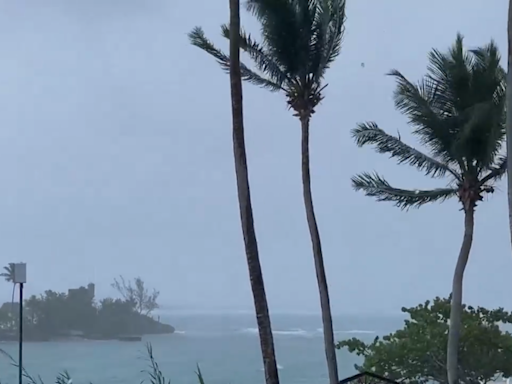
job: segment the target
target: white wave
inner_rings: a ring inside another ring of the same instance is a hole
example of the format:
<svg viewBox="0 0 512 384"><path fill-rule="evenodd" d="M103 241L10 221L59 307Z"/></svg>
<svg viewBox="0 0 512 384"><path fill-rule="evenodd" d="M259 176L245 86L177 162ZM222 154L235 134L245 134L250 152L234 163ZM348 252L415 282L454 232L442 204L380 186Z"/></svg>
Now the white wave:
<svg viewBox="0 0 512 384"><path fill-rule="evenodd" d="M242 333L255 334L259 333L257 328L246 328L239 331Z"/></svg>
<svg viewBox="0 0 512 384"><path fill-rule="evenodd" d="M294 329L284 330L279 330L273 331L273 334L278 335L289 335L306 336L310 334L310 333L302 329L298 328L292 328Z"/></svg>
<svg viewBox="0 0 512 384"><path fill-rule="evenodd" d="M177 334L184 334L187 332L185 331L175 330L174 333Z"/></svg>
<svg viewBox="0 0 512 384"><path fill-rule="evenodd" d="M375 334L376 332L377 331L369 330L358 330L340 331L336 331L335 329L334 333L337 334ZM324 332L322 327L315 330L320 333Z"/></svg>
<svg viewBox="0 0 512 384"><path fill-rule="evenodd" d="M299 328L291 328L293 329L283 330L274 330L271 332L275 335L279 335L298 336L307 336L311 335L311 333ZM241 333L254 334L258 334L258 329L256 328L247 328L240 331Z"/></svg>
<svg viewBox="0 0 512 384"><path fill-rule="evenodd" d="M284 367L279 364L277 364L277 369L280 370L284 369ZM265 370L263 369L265 368L260 368L261 371Z"/></svg>

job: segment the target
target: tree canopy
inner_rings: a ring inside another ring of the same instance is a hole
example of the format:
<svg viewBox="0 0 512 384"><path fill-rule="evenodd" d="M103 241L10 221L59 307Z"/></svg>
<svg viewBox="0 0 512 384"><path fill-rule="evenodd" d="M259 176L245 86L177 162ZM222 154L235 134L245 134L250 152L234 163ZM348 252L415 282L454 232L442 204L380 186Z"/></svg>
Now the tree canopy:
<svg viewBox="0 0 512 384"><path fill-rule="evenodd" d="M435 49L430 52L427 75L416 85L395 69L389 73L398 83L393 97L396 108L408 118L413 133L429 152L423 152L405 143L399 134L395 136L387 133L374 122L361 123L351 132L358 146L373 145L377 152L387 154L402 164L412 165L432 178L448 177L447 185L428 190L394 188L382 175L366 172L352 178L354 189L364 191L367 196L375 197L379 201L389 201L401 208L418 207L424 204L443 200L457 196L467 210L482 199L482 194L494 192L493 183L505 174L507 161L500 153L505 137L505 71L500 65L500 55L497 47L493 41L483 47L471 50L464 50L462 36L458 35L454 44L446 54Z"/></svg>
<svg viewBox="0 0 512 384"><path fill-rule="evenodd" d="M446 360L448 325L450 314L450 298L436 298L432 301L428 301L415 307L402 308L402 312L408 314L409 318L405 320L403 328L385 336L375 338L373 342L366 343L356 338L340 341L336 348L343 348L364 358L363 365L354 365L358 371L371 371L394 380L411 384L424 384L428 382L447 383ZM512 314L501 308L493 310L463 305L462 328L459 349L459 381L464 384L485 384L495 379L497 373L507 377L512 376L512 335L501 328L512 323Z"/></svg>
<svg viewBox="0 0 512 384"><path fill-rule="evenodd" d="M8 282L14 282L14 263L9 263L8 265L3 267L4 272L0 273L0 277L2 277Z"/></svg>
<svg viewBox="0 0 512 384"><path fill-rule="evenodd" d="M26 340L44 340L62 337L76 336L94 339L107 339L127 335L139 335L157 333L171 333L174 329L170 326L156 321L146 313L141 313L135 300L106 298L96 302L94 296L94 290L89 287L81 287L77 289L71 289L66 293L56 292L49 289L39 296L31 295L24 303L24 331ZM10 310L10 304L0 308L0 340L15 337L19 316L19 312ZM15 303L17 308L19 303Z"/></svg>
<svg viewBox="0 0 512 384"><path fill-rule="evenodd" d="M247 0L247 10L255 16L261 27L262 43L257 42L250 34L240 30L240 48L247 54L254 64L254 70L241 63L241 79L272 91L283 91L287 97L289 105L297 114L310 116L322 98L322 80L326 71L340 53L344 31L345 13L345 0ZM202 28L196 27L188 34L191 43L213 56L225 72L229 71L229 57L219 49L206 37ZM229 26L225 24L221 26L221 35L229 40Z"/></svg>
<svg viewBox="0 0 512 384"><path fill-rule="evenodd" d="M137 312L140 314L148 315L155 310L159 308L157 301L160 294L160 292L155 289L151 291L146 287L144 282L140 277L136 277L133 282L124 280L126 279L120 275L119 280L115 278L112 287L115 288L125 301L132 303Z"/></svg>

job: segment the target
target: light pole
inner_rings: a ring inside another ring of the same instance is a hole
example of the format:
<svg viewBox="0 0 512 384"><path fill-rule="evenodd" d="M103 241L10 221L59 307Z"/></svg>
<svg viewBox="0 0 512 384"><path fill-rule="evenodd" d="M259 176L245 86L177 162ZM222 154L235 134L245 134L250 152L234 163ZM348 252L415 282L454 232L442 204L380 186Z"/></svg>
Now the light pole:
<svg viewBox="0 0 512 384"><path fill-rule="evenodd" d="M19 285L19 358L18 362L19 376L19 384L22 384L23 372L23 288L26 281L26 263L15 263L14 266L14 276L13 283Z"/></svg>

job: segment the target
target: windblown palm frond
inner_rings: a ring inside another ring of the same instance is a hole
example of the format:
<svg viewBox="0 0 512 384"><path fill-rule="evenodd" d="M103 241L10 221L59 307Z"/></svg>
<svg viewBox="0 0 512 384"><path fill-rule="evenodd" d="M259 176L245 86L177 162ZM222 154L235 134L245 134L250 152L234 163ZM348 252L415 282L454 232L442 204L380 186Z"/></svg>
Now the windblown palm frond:
<svg viewBox="0 0 512 384"><path fill-rule="evenodd" d="M363 173L352 178L352 183L353 187L356 191L363 190L366 196L375 197L377 201L389 201L394 202L396 206L402 209L406 209L412 207L419 207L425 204L433 202L441 202L449 198L456 196L457 192L457 188L442 188L430 190L410 190L394 188L381 176L377 174Z"/></svg>
<svg viewBox="0 0 512 384"><path fill-rule="evenodd" d="M339 54L344 33L345 11L345 0L248 0L247 9L256 16L260 23L264 46L277 64L296 82L305 77L313 77L317 82L321 80L329 66Z"/></svg>
<svg viewBox="0 0 512 384"><path fill-rule="evenodd" d="M322 99L322 81L326 71L340 52L344 32L345 12L345 0L248 0L247 9L260 21L262 42L258 43L248 34L241 29L240 36L240 48L249 55L259 73L255 72L244 65L241 69L243 79L273 91L283 90L288 98L290 107L297 111L311 115L315 107ZM189 35L192 44L202 49L217 59L222 68L226 71L229 65L229 57L216 48L204 35L203 30L197 27ZM223 24L220 31L225 38L229 38L229 27Z"/></svg>
<svg viewBox="0 0 512 384"><path fill-rule="evenodd" d="M505 72L499 64L500 56L496 46L493 42L483 47L467 51L463 50L463 37L459 34L452 48L446 54L434 49L430 52L429 59L428 73L418 85L411 84L400 72L393 70L390 74L397 79L397 87L394 95L395 107L407 116L413 128L413 132L433 153L436 157L449 164L457 164L462 170L469 169L475 174L491 166L494 159L499 152L504 136L504 118Z"/></svg>
<svg viewBox="0 0 512 384"><path fill-rule="evenodd" d="M14 280L14 263L9 263L8 265L3 267L3 268L5 272L1 273L0 272L0 277L2 277L8 282L13 282Z"/></svg>
<svg viewBox="0 0 512 384"><path fill-rule="evenodd" d="M229 72L229 57L217 48L214 45L205 35L201 27L195 27L188 35L191 42L194 45L208 53L215 58L221 67L225 72ZM241 63L240 67L242 79L249 82L263 87L273 91L277 91L281 89L280 85L262 76L251 70L245 65Z"/></svg>
<svg viewBox="0 0 512 384"><path fill-rule="evenodd" d="M507 156L498 156L496 163L496 165L490 168L488 174L482 177L480 183L482 186L490 183L498 181L506 174L507 170Z"/></svg>
<svg viewBox="0 0 512 384"><path fill-rule="evenodd" d="M353 179L353 187L358 190L364 190L368 196L374 196L380 201L394 201L399 207L418 206L433 201L439 201L458 194L461 200L472 199L470 206L475 207L482 195L493 191L492 184L501 178L506 171L506 158L500 155L505 136L505 72L500 65L500 54L494 42L473 50L464 50L462 37L459 33L453 45L445 54L435 49L430 52L427 74L419 83L413 84L400 71L394 70L388 73L395 78L397 85L394 95L395 108L408 117L413 133L426 148L428 152L421 152L402 142L400 138L387 134L374 123L359 124L351 133L359 146L372 144L379 153L386 153L403 163L415 166L427 175L435 177L449 176L448 187L429 191L410 191L394 188L378 175L364 174Z"/></svg>
<svg viewBox="0 0 512 384"><path fill-rule="evenodd" d="M287 74L261 46L259 43L252 39L250 35L241 30L240 33L240 48L249 55L258 70L266 75L270 81L280 86L290 80L289 79ZM221 33L225 38L229 39L230 31L228 24L223 24L221 27Z"/></svg>
<svg viewBox="0 0 512 384"><path fill-rule="evenodd" d="M393 158L397 158L399 164L405 163L416 167L432 177L444 177L448 171L455 178L459 177L456 170L452 169L447 165L436 159L425 154L403 142L401 138L390 135L378 127L376 123L372 122L360 124L351 132L358 146L373 144L379 153L387 153Z"/></svg>

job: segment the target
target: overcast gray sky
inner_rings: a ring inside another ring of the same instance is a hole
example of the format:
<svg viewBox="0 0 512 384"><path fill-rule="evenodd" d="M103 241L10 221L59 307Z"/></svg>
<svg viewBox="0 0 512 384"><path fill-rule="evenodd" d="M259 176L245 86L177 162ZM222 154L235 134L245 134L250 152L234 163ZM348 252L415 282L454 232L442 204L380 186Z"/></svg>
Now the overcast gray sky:
<svg viewBox="0 0 512 384"><path fill-rule="evenodd" d="M161 291L161 302L169 307L251 309L252 304L239 221L231 143L229 81L209 56L189 44L186 33L197 24L203 26L207 34L225 50L227 43L219 35L219 25L228 19L228 1L124 0L3 0L0 4L0 262L24 260L28 263L28 295L49 288L61 290L95 281L99 296L114 294L108 284L116 275L139 276ZM410 139L404 117L394 110L392 100L393 80L384 74L394 67L414 81L425 73L427 52L433 47L446 49L461 31L469 48L496 40L506 61L506 0L435 0L428 2L401 0L348 0L346 34L341 55L327 75L326 97L312 121L311 162L315 203L323 244L334 312L393 312L433 296L448 294L462 234L463 218L456 201L405 212L352 191L349 177L362 170L379 170L398 186L417 188L443 184L367 149L357 149L348 132L359 121L374 120L392 133L399 129L404 139ZM316 311L319 306L313 263L301 194L299 123L286 108L284 97L245 84L244 102L250 175L257 232L270 307L275 311ZM503 181L498 191L478 208L474 246L465 280L465 300L481 305L512 307L512 255L507 227L506 186ZM243 14L243 24L253 32L259 31L253 17ZM0 299L10 298L10 286L1 284Z"/></svg>

